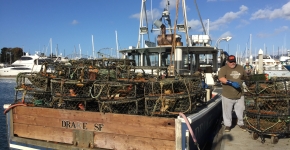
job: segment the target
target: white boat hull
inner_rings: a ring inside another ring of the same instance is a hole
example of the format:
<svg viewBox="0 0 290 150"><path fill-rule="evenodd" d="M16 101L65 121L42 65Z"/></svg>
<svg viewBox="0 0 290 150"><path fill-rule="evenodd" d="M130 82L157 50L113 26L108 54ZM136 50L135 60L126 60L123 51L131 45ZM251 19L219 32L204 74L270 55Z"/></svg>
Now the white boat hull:
<svg viewBox="0 0 290 150"><path fill-rule="evenodd" d="M13 67L1 68L0 71L0 77L15 77L20 73L24 73L39 72L41 68L41 65L36 65L38 66L33 66L35 67L31 69L29 68L21 68Z"/></svg>

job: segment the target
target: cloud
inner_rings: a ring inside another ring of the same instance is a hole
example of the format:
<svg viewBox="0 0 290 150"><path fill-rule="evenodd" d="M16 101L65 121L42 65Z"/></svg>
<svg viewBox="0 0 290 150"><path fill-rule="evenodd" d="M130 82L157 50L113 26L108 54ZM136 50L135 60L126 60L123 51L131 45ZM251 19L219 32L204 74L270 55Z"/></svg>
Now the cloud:
<svg viewBox="0 0 290 150"><path fill-rule="evenodd" d="M236 28L240 28L245 26L251 23L247 20L242 19L240 22L241 23L237 26L236 27Z"/></svg>
<svg viewBox="0 0 290 150"><path fill-rule="evenodd" d="M235 12L228 12L222 17L218 19L217 20L210 23L210 29L213 30L220 30L222 28L227 27L225 26L234 20L238 18L244 14L247 13L248 9L249 8L243 5L241 7L240 5L239 11Z"/></svg>
<svg viewBox="0 0 290 150"><path fill-rule="evenodd" d="M225 26L234 20L238 18L240 18L240 16L246 13L247 13L248 7L241 5L238 12L228 12L222 17L214 21L210 22L210 27L209 27L211 31L216 30L222 30L220 29L227 27ZM188 22L188 26L191 27L191 30L198 30L199 32L203 32L202 26L199 20L195 20L193 19L189 21ZM244 25L248 24L249 23L244 20L243 20L240 22ZM206 27L207 21L203 21L206 29Z"/></svg>
<svg viewBox="0 0 290 150"><path fill-rule="evenodd" d="M73 20L71 24L75 25L79 23L77 20Z"/></svg>
<svg viewBox="0 0 290 150"><path fill-rule="evenodd" d="M280 8L278 9L273 9L273 10L270 8L260 9L252 14L251 20L264 19L268 19L272 20L278 18L287 19L285 20L290 20L290 2L289 2L285 4Z"/></svg>
<svg viewBox="0 0 290 150"><path fill-rule="evenodd" d="M193 19L189 21L188 22L188 27L191 27L191 31L192 30L200 29L201 25L201 22L199 20L195 20Z"/></svg>
<svg viewBox="0 0 290 150"><path fill-rule="evenodd" d="M283 33L289 29L289 27L287 26L281 26L281 27L274 29L275 30L271 33L258 33L257 36L261 38L266 38L275 36L281 33Z"/></svg>
<svg viewBox="0 0 290 150"><path fill-rule="evenodd" d="M157 9L152 9L152 11L148 10L146 12L148 23L155 21L155 20L160 18L162 13ZM140 18L140 13L137 13L132 15L131 14L130 18L134 18L139 20ZM144 24L146 23L146 19L143 15L143 19ZM143 13L144 16L145 14Z"/></svg>
<svg viewBox="0 0 290 150"><path fill-rule="evenodd" d="M275 35L276 34L279 34L280 33L288 30L289 29L288 26L284 26L280 27L274 30Z"/></svg>

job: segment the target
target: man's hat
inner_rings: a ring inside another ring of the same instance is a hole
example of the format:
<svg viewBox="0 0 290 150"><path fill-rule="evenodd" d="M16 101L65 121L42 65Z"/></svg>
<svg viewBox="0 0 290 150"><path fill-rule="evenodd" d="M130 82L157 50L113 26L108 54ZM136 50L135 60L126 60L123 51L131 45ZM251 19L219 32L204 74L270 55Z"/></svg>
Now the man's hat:
<svg viewBox="0 0 290 150"><path fill-rule="evenodd" d="M236 57L233 55L228 56L228 60L227 58L228 62L236 62Z"/></svg>

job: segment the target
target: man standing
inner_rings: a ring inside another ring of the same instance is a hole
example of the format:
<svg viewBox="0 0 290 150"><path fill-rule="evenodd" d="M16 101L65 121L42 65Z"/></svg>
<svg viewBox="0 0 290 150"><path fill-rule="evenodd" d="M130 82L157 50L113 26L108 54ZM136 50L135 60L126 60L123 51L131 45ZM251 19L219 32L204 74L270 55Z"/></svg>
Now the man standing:
<svg viewBox="0 0 290 150"><path fill-rule="evenodd" d="M219 79L222 84L223 89L222 94L222 101L223 119L225 127L225 131L228 132L231 130L232 122L232 114L233 106L235 112L238 119L237 125L245 131L246 131L243 120L243 113L245 109L244 98L243 93L242 82L242 78L246 77L247 75L243 67L243 66L236 64L236 58L234 55L230 55L227 59L226 65L221 68L218 74Z"/></svg>
<svg viewBox="0 0 290 150"><path fill-rule="evenodd" d="M252 65L249 65L249 62L246 62L246 66L245 64L244 69L249 77L249 74L250 76L253 69Z"/></svg>

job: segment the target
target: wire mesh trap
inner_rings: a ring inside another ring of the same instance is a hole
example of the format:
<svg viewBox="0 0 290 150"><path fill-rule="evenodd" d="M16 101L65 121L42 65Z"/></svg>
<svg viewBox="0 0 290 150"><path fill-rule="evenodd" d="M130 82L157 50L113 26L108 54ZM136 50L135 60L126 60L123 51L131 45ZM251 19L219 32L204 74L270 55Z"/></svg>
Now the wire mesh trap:
<svg viewBox="0 0 290 150"><path fill-rule="evenodd" d="M288 84L289 80L284 78L283 79L275 78L273 80L263 81L247 81L246 83L247 87L246 88L247 92L245 94L246 103L245 116L245 124L252 133L254 140L260 136L263 143L265 140L265 135L269 135L272 136L271 139L274 144L278 142L278 137L282 137L290 134L290 98L288 89L290 88Z"/></svg>

